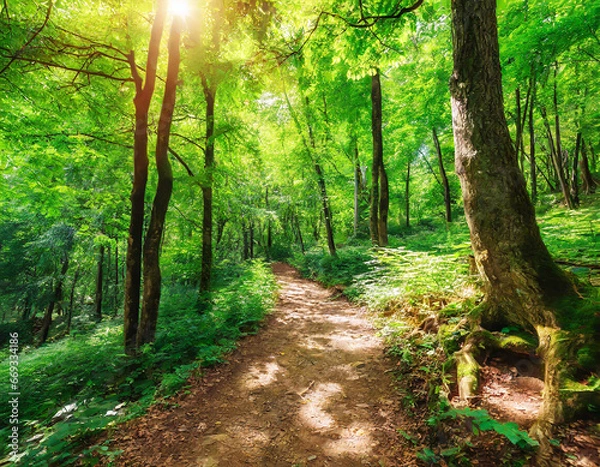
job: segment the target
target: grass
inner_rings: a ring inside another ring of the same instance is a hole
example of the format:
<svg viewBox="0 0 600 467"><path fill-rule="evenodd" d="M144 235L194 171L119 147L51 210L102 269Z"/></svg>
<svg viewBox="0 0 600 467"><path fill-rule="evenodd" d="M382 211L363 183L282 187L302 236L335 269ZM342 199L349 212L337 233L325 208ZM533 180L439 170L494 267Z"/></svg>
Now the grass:
<svg viewBox="0 0 600 467"><path fill-rule="evenodd" d="M151 404L179 390L194 370L224 361L226 354L235 348L236 340L242 336L257 331L263 318L274 307L276 282L268 266L261 262L253 262L228 270L227 275L221 274L219 287L212 297L210 309L202 315L196 311L196 290L189 287L172 285L164 293L155 343L144 348L137 358L129 358L123 354L122 319L106 320L92 330L73 335L38 348L25 349L20 355L19 372L21 442L35 435L35 441L24 443L19 464L28 466L69 465L75 463L81 442L116 422L141 414ZM98 452L110 457L115 454L97 445L83 454ZM8 420L10 407L5 404L0 407L1 420ZM0 392L9 393L8 380L0 381ZM71 412L55 418L58 411L71 404ZM0 363L1 374L8 374L8 359ZM0 434L6 440L9 428L2 428ZM2 446L5 456L7 447L5 442Z"/></svg>

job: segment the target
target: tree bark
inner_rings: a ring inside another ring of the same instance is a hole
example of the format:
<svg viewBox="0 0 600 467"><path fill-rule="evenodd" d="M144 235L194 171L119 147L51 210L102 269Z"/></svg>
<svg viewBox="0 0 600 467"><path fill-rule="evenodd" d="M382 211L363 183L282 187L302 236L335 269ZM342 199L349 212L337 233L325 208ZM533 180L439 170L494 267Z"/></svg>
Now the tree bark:
<svg viewBox="0 0 600 467"><path fill-rule="evenodd" d="M142 246L144 219L144 203L146 187L148 176L148 112L155 86L157 65L160 45L167 9L167 0L158 0L156 14L152 27L146 66L146 77L145 84L139 75L133 51L129 54L129 64L136 88L136 94L134 100L136 120L134 138L134 175L131 196L131 213L126 260L125 294L124 301L124 344L126 354L133 355L136 351L136 342L138 329L141 283Z"/></svg>
<svg viewBox="0 0 600 467"><path fill-rule="evenodd" d="M562 406L557 396L560 377L564 369L562 361L556 358L559 328L553 307L559 298L573 293L570 281L552 260L541 238L532 204L527 193L525 180L518 166L504 113L496 17L496 0L452 0L454 68L450 83L457 171L461 184L467 221L471 232L471 241L478 269L483 279L487 305L482 308L482 323L488 327L496 328L508 322L520 324L527 329L535 329L540 341L539 354L547 360L545 379L544 403L541 411L539 429L546 434L547 422L560 422L564 415Z"/></svg>
<svg viewBox="0 0 600 467"><path fill-rule="evenodd" d="M176 91L180 61L180 38L183 19L179 16L174 16L169 37L168 48L168 63L167 76L158 127L155 157L158 176L158 182L149 224L144 244L143 264L144 268L143 273L144 284L142 309L137 337L137 348L154 341L156 332L158 314L161 292L160 249L164 231L164 225L173 186L173 176L168 154L169 140L176 97Z"/></svg>
<svg viewBox="0 0 600 467"><path fill-rule="evenodd" d="M370 228L371 240L374 244L379 245L380 237L379 230L380 224L380 184L381 168L383 157L382 124L382 104L380 76L379 70L376 70L371 79L371 96L372 114L371 118L372 140L373 149L372 160L371 199L370 202Z"/></svg>
<svg viewBox="0 0 600 467"><path fill-rule="evenodd" d="M433 127L432 132L434 143L436 149L437 157L441 178L444 196L445 212L445 219L448 223L452 222L451 199L451 195L448 177L444 166L441 148L436 130Z"/></svg>
<svg viewBox="0 0 600 467"><path fill-rule="evenodd" d="M210 85L206 78L202 75L202 83L206 104L206 136L204 166L206 173L206 181L202 188L203 200L202 246L202 265L199 291L201 296L210 291L213 256L212 247L212 234L213 224L212 220L213 190L213 173L215 161L214 125L216 88Z"/></svg>

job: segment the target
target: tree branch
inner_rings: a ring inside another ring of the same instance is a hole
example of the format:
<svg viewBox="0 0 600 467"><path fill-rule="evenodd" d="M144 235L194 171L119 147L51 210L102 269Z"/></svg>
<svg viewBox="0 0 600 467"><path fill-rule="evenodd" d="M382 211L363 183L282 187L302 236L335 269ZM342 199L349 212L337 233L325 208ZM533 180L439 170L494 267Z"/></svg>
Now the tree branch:
<svg viewBox="0 0 600 467"><path fill-rule="evenodd" d="M170 147L168 147L168 150L175 158L186 170L188 174L191 178L195 176L193 172L188 165L181 157L177 152Z"/></svg>
<svg viewBox="0 0 600 467"><path fill-rule="evenodd" d="M52 0L50 0L49 3L45 18L42 24L32 35L19 50L13 55L9 61L0 71L1 76L12 64L19 56L35 39L42 31L48 23L54 4ZM7 10L6 0L4 4ZM8 9L7 12L8 15Z"/></svg>

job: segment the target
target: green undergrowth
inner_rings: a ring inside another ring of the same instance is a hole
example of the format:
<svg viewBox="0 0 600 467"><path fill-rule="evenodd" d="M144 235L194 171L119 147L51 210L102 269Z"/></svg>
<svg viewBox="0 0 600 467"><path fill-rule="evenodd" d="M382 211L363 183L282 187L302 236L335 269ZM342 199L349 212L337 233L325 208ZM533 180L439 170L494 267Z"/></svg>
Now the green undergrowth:
<svg viewBox="0 0 600 467"><path fill-rule="evenodd" d="M372 248L367 243L338 251L338 258L331 258L323 251L295 257L293 262L305 276L318 280L328 286L345 285L344 294L373 312L375 324L386 341L388 353L397 361L395 375L403 403L411 415L428 421L428 425L419 433L402 432L403 437L418 450L420 460L429 465L470 465L494 457L499 465L524 466L537 444L513 423L499 423L484 410L460 409L452 408L448 402L453 390L453 356L469 334L469 317L476 314L482 299L478 277L470 274L469 257L472 253L467 226L463 219L449 226L441 225L436 228L416 229L409 234L390 237L390 248ZM585 388L592 390L599 384L597 372L600 355L597 343L600 336L599 289L593 285L598 272L588 266L600 264L600 198L584 198L581 209L570 211L558 206L539 213L538 219L542 235L553 257L560 261L562 267L579 277L577 288L582 296L559 304L561 321L569 335L578 335L578 348L572 367L574 376L586 375ZM503 329L497 337L505 345L521 348L536 347L535 337L516 327ZM483 438L493 441L484 443L492 451L484 452L480 449Z"/></svg>
<svg viewBox="0 0 600 467"><path fill-rule="evenodd" d="M237 338L257 331L265 314L271 311L275 302L276 281L268 266L260 261L230 269L217 280L219 284L211 298L209 310L202 314L196 311L196 288L174 284L167 286L163 294L155 343L143 348L139 356L131 358L123 354L122 319L107 319L91 331L72 335L39 348L30 348L20 353L19 372L20 403L19 408L21 457L17 465L38 466L73 464L78 458L72 453L81 452L78 446L108 426L143 413L148 406L178 391L195 370L224 361L226 354L235 348ZM105 446L95 446L83 452L84 459L93 453L114 456ZM10 407L5 404L0 409L1 420L8 420ZM9 388L6 379L0 382L0 391L7 395ZM8 374L8 363L5 359L0 365L2 374ZM7 440L8 428L2 428L0 435ZM68 405L68 410L59 417L54 416Z"/></svg>
<svg viewBox="0 0 600 467"><path fill-rule="evenodd" d="M350 285L357 276L371 270L373 257L369 246L365 245L347 247L339 250L337 256L332 256L318 248L313 249L308 251L304 254L295 254L289 262L297 268L304 277L310 278L318 281L327 287L337 285L346 286Z"/></svg>

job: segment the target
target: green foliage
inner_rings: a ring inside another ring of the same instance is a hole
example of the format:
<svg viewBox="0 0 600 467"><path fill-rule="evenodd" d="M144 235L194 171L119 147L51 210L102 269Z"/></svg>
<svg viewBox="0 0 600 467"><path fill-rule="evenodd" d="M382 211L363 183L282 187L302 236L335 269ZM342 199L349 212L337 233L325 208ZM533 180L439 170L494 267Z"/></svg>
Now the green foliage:
<svg viewBox="0 0 600 467"><path fill-rule="evenodd" d="M156 342L144 348L138 357L131 359L122 354L122 322L118 320L105 321L90 332L80 333L36 349L26 349L20 356L20 392L27 395L27 402L20 407L20 416L29 434L44 434L39 443L32 443L23 453L22 465L47 465L51 461L67 465L75 460L78 443L112 423L124 413L122 403L127 403L129 416L138 414L153 401L170 395L180 389L193 371L223 361L226 353L235 348L235 342L239 337L256 331L262 318L274 307L276 284L268 265L258 261L238 266L234 275L229 275L227 284L214 293L211 308L204 315L197 312L195 306L197 296L195 290L182 286L175 286L166 292L161 308ZM73 403L78 407L67 420L52 424L52 418L60 408ZM1 407L0 416L7 420L10 407ZM9 393L8 380L0 382L0 390ZM8 375L8 359L0 363L0 369ZM0 432L4 435L8 432L4 429Z"/></svg>
<svg viewBox="0 0 600 467"><path fill-rule="evenodd" d="M394 249L381 249L377 251L373 270L356 278L356 282L353 286L367 306L373 310L400 310L407 306L419 305L424 314L429 310L442 308L453 297L472 293L471 285L472 281L468 274L468 264L465 256L457 253L445 254L434 252L411 251L402 247Z"/></svg>
<svg viewBox="0 0 600 467"><path fill-rule="evenodd" d="M499 434L504 436L513 444L523 449L531 449L539 446L539 443L531 438L525 431L520 430L517 424L513 422L500 422L491 417L486 410L478 409L472 409L468 407L462 408L452 408L448 407L445 411L441 412L438 416L430 419L429 423L433 425L445 420L462 421L471 424L473 434L477 436L481 433L487 431L494 431Z"/></svg>
<svg viewBox="0 0 600 467"><path fill-rule="evenodd" d="M326 286L341 285L347 286L351 284L358 276L367 272L372 269L373 251L367 247L356 246L344 248L339 251L337 256L332 256L326 253L321 249L314 249L307 252L303 255L299 254L294 255L291 262L294 266L298 268L302 275L317 280Z"/></svg>

